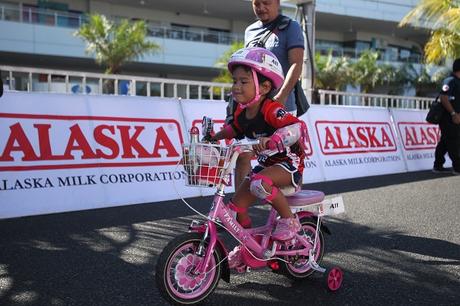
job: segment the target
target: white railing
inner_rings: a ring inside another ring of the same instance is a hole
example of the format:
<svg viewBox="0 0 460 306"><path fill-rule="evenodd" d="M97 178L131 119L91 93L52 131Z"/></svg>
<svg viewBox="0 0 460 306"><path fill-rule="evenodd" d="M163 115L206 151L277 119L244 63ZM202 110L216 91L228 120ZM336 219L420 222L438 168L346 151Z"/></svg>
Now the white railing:
<svg viewBox="0 0 460 306"><path fill-rule="evenodd" d="M318 90L319 98L319 103L322 105L333 105L356 106L365 106L376 107L395 108L424 109L428 109L434 98L422 97L400 96L388 95L355 93L335 91L325 90Z"/></svg>
<svg viewBox="0 0 460 306"><path fill-rule="evenodd" d="M168 97L190 99L223 99L230 90L232 84L173 79L134 76L130 75L113 75L94 73L57 70L32 68L26 67L4 66L0 65L0 71L2 71L2 78L8 89L21 91L92 94L112 94L116 95L149 96Z"/></svg>
<svg viewBox="0 0 460 306"><path fill-rule="evenodd" d="M152 96L191 99L224 99L231 89L232 84L161 78L143 77L128 75L112 75L93 73L20 67L0 65L1 76L7 89L32 92L48 92L82 94L107 94L141 96ZM428 109L434 98L372 94L368 94L344 92L325 90L319 90L314 102L323 105L362 106L392 108Z"/></svg>

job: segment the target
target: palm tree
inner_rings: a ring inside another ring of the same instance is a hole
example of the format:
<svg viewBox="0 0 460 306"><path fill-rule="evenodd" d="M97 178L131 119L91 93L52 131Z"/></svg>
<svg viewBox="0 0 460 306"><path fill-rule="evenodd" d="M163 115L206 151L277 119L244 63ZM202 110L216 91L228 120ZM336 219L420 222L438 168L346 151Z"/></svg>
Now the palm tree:
<svg viewBox="0 0 460 306"><path fill-rule="evenodd" d="M238 50L243 48L245 44L241 41L237 41L232 43L229 49L223 53L221 57L217 60L215 66L221 69L219 76L218 76L212 80L213 82L226 83L232 83L232 77L227 68L227 65L229 61L232 54Z"/></svg>
<svg viewBox="0 0 460 306"><path fill-rule="evenodd" d="M318 89L335 90L339 91L345 89L346 85L350 83L349 74L350 66L350 62L347 57L333 58L332 54L332 50L330 50L327 56L321 56L319 52L315 54L315 88Z"/></svg>
<svg viewBox="0 0 460 306"><path fill-rule="evenodd" d="M417 27L423 27L431 29L431 35L425 47L425 62L436 64L446 59L452 59L460 57L460 2L457 0L421 0L418 5L407 14L401 21L399 26L405 26L410 24Z"/></svg>
<svg viewBox="0 0 460 306"><path fill-rule="evenodd" d="M350 73L351 81L353 85L360 85L362 93L368 93L372 91L376 86L391 82L390 81L395 73L395 69L390 65L380 64L378 63L379 53L371 50L367 50L361 54L358 60L351 65Z"/></svg>
<svg viewBox="0 0 460 306"><path fill-rule="evenodd" d="M153 53L161 48L156 44L146 40L147 28L144 21L138 21L131 23L125 19L118 24L108 20L105 16L97 14L89 15L89 22L82 25L74 34L85 40L87 44L86 52L95 55L95 59L97 63L106 67L106 74L115 74L119 73L124 62L136 59L147 53Z"/></svg>

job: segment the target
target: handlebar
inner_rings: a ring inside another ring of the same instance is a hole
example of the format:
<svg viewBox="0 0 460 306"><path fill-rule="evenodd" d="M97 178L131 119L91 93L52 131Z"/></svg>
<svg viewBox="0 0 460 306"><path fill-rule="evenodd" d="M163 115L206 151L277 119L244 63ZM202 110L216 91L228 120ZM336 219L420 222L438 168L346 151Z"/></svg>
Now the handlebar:
<svg viewBox="0 0 460 306"><path fill-rule="evenodd" d="M240 147L242 152L246 152L253 151L253 146L259 144L259 140L257 139L251 139L243 138L245 139L238 140L233 143L233 147Z"/></svg>

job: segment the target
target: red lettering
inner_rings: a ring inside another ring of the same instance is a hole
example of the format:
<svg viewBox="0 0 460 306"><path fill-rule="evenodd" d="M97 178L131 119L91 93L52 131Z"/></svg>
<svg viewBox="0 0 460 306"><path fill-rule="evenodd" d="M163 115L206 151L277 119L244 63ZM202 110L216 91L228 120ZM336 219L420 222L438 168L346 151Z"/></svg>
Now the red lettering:
<svg viewBox="0 0 460 306"><path fill-rule="evenodd" d="M338 147L338 146L332 133L329 128L330 127L326 127L325 131L326 133L325 138L325 142L324 149L328 149L332 148L334 149Z"/></svg>
<svg viewBox="0 0 460 306"><path fill-rule="evenodd" d="M176 158L180 156L180 152L172 138L166 133L166 127L154 121L153 127L148 120L145 125L141 123L136 126L124 123L120 125L103 123L99 125L82 123L84 127L79 125L80 121L77 119L65 128L62 127L61 120L56 127L53 121L46 122L40 121L29 121L25 123L12 121L9 126L9 134L4 136L0 152L0 162L31 161L84 160L112 160L121 158L126 159L147 158L151 159L166 158ZM152 163L169 163L175 161L152 161ZM43 166L43 164L34 165L30 167ZM4 135L8 131L3 130ZM9 165L6 167L16 167Z"/></svg>
<svg viewBox="0 0 460 306"><path fill-rule="evenodd" d="M120 151L117 142L112 138L104 134L102 131L107 130L113 135L115 134L115 130L114 126L106 125L100 125L95 128L93 133L95 141L102 146L110 150L112 154L106 154L102 149L96 149L96 154L98 158L110 159L114 159L118 156Z"/></svg>
<svg viewBox="0 0 460 306"><path fill-rule="evenodd" d="M393 147L393 144L390 137L389 136L386 131L385 128L382 127L381 129L382 137L382 144L380 144L384 147Z"/></svg>
<svg viewBox="0 0 460 306"><path fill-rule="evenodd" d="M362 146L358 141L353 132L352 128L350 127L347 128L348 138L348 143L347 148L358 148Z"/></svg>
<svg viewBox="0 0 460 306"><path fill-rule="evenodd" d="M135 131L133 135L129 135L130 126L116 126L120 130L123 149L123 153L122 158L136 158L136 157L133 153L133 148L138 154L138 158L145 158L154 157L153 155L149 154L145 148L139 143L137 139L142 131L146 128L142 126L134 126Z"/></svg>
<svg viewBox="0 0 460 306"><path fill-rule="evenodd" d="M160 157L160 155L158 151L162 149L167 151L166 157L178 157L179 155L178 153L171 142L163 128L164 127L160 127L156 129L157 135L154 146L154 151L153 149L152 157Z"/></svg>
<svg viewBox="0 0 460 306"><path fill-rule="evenodd" d="M361 146L364 147L368 147L369 145L369 141L366 135L365 134L365 128L363 127L358 127L357 130L357 134L359 139L363 142Z"/></svg>
<svg viewBox="0 0 460 306"><path fill-rule="evenodd" d="M15 159L11 156L11 152L15 151L19 151L23 153L22 161L34 161L39 159L35 152L22 127L19 122L10 127L10 134L5 147L4 151L0 157L0 161L12 161Z"/></svg>
<svg viewBox="0 0 460 306"><path fill-rule="evenodd" d="M431 142L428 139L426 134L423 128L420 128L421 139L420 140L420 144L428 144Z"/></svg>
<svg viewBox="0 0 460 306"><path fill-rule="evenodd" d="M96 154L92 150L88 142L80 128L78 124L76 124L69 128L71 132L65 151L64 155L66 159L75 159L71 152L75 150L80 150L82 153L81 159L92 159L97 158Z"/></svg>
<svg viewBox="0 0 460 306"><path fill-rule="evenodd" d="M344 147L343 140L342 140L340 127L334 127L336 136L338 138L336 138L338 143L338 147L341 148L343 148Z"/></svg>
<svg viewBox="0 0 460 306"><path fill-rule="evenodd" d="M365 127L365 128L367 132L370 144L370 147L382 147L382 144L380 143L375 135L376 131L376 127Z"/></svg>
<svg viewBox="0 0 460 306"><path fill-rule="evenodd" d="M439 136L441 135L438 135L438 128L430 127L428 127L427 130L427 135L431 141L429 142L432 144L437 144L438 140L439 142Z"/></svg>
<svg viewBox="0 0 460 306"><path fill-rule="evenodd" d="M33 126L37 129L38 135L39 144L40 156L40 160L64 160L67 158L63 155L53 155L51 147L49 131L52 125L48 124L34 124Z"/></svg>
<svg viewBox="0 0 460 306"><path fill-rule="evenodd" d="M409 129L406 125L405 130L405 143L408 147L409 146L417 144L417 142L415 134L415 130L413 128ZM411 133L411 129L412 131L414 133Z"/></svg>
<svg viewBox="0 0 460 306"><path fill-rule="evenodd" d="M420 126L418 128L414 126L410 127L404 126L405 136L405 145L409 147L411 146L430 145L435 145L439 139L438 128L434 127L430 127Z"/></svg>

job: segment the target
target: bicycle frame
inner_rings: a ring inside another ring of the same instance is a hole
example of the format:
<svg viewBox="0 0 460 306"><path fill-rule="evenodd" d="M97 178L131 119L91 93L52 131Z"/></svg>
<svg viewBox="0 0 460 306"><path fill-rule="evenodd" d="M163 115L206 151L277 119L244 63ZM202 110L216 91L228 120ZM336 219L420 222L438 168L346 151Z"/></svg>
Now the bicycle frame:
<svg viewBox="0 0 460 306"><path fill-rule="evenodd" d="M234 216L234 212L227 207L223 200L225 195L224 193L225 185L221 182L217 185L217 190L213 200L206 224L206 228L203 235L203 239L197 254L204 255L204 260L200 262L196 270L199 273L204 273L208 265L217 241L217 235L216 220L219 219L223 226L253 254L255 260L266 261L275 255L284 256L292 256L297 255L309 257L313 246L304 235L297 234L296 239L305 247L300 250L277 250L277 242L273 240L273 245L270 251L268 247L271 240L271 231L276 223L277 213L275 209L271 208L267 221L265 225L256 228L246 229L239 224ZM241 146L236 146L225 171L225 175L232 169L239 154L243 151ZM203 254L203 243L209 236L209 242L205 254ZM253 237L259 234L264 236L260 243Z"/></svg>
<svg viewBox="0 0 460 306"><path fill-rule="evenodd" d="M321 221L323 216L335 215L344 212L342 196L325 199L324 192L313 190L298 190L294 193L285 189L280 190L287 195L290 210L301 223L301 229L290 239L281 241L272 238L272 232L278 223L279 216L276 210L272 207L264 224L255 228L245 229L240 225L232 208L224 202L225 190L239 154L252 148L259 141L246 141L223 145L198 141L191 137L191 143L184 143L182 147L183 153L181 161L186 174L185 186L197 187L216 188L205 222L192 221L188 233L181 235L170 241L160 254L156 268L155 279L161 295L171 303L188 305L201 302L215 290L220 278L230 283L230 268L239 273L248 272L252 269L268 267L294 280L302 280L308 277L315 271L326 272L326 269L320 266L324 253L324 239L323 232L330 233ZM238 257L227 259L229 254L217 230L217 226L221 226L231 234L240 244L233 254ZM338 290L342 284L343 272L339 267L333 267L327 274L327 287L332 291ZM182 199L191 209L201 215L183 199Z"/></svg>

